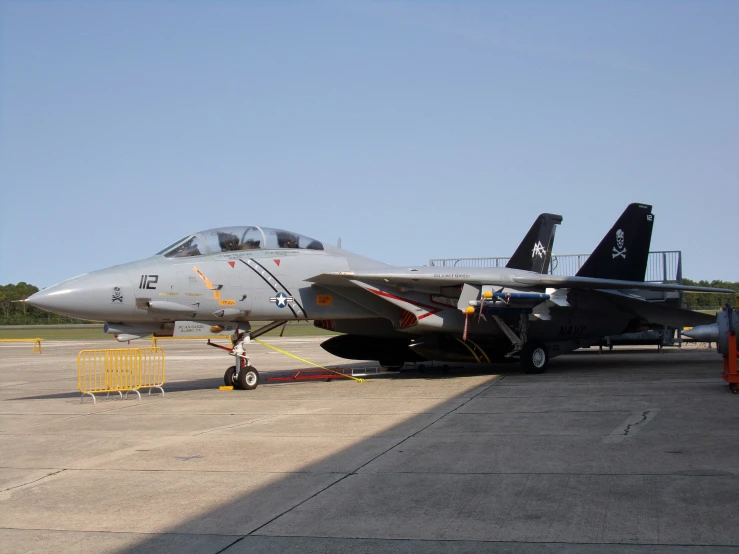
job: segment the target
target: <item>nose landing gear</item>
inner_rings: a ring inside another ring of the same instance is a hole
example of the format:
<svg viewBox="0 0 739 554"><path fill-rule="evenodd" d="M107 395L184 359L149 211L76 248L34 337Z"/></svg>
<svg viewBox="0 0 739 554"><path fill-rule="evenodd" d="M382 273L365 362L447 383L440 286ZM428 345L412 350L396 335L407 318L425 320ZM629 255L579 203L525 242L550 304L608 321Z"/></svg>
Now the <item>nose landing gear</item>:
<svg viewBox="0 0 739 554"><path fill-rule="evenodd" d="M206 344L228 351L227 352L236 358L236 364L228 368L224 375L224 384L242 390L253 390L257 388L260 379L258 370L250 364L249 358L246 354L244 345L252 339L280 326L284 324L284 321L274 321L252 332L236 330L233 334L232 339L233 347L231 348L214 343L209 339Z"/></svg>
<svg viewBox="0 0 739 554"><path fill-rule="evenodd" d="M212 342L208 340L207 344L225 350L236 358L236 365L228 367L224 375L224 384L240 390L252 390L256 389L259 383L259 373L256 368L250 365L250 361L244 350L244 342L249 340L248 334L237 330L234 334L233 347L229 348Z"/></svg>
<svg viewBox="0 0 739 554"><path fill-rule="evenodd" d="M237 372L236 366L230 366L226 371L224 375L224 384L227 386L232 386L236 389L245 390L252 390L257 388L259 381L259 373L257 369L250 365L246 365L243 359L241 360L242 366Z"/></svg>

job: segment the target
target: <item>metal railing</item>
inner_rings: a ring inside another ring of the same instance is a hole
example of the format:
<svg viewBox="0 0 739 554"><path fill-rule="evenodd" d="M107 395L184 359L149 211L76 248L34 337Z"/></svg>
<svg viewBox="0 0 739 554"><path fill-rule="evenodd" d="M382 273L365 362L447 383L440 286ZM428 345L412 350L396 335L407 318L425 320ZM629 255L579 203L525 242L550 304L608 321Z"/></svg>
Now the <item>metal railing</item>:
<svg viewBox="0 0 739 554"><path fill-rule="evenodd" d="M498 267L505 267L511 257L483 257L481 258L458 258L436 259L432 259L429 261L429 265L435 267L468 267L473 268L477 267L481 268Z"/></svg>
<svg viewBox="0 0 739 554"><path fill-rule="evenodd" d="M95 403L95 394L110 393L118 393L123 398L123 392L134 392L140 397L139 389L149 389L149 395L152 389L159 389L164 395L163 386L165 379L165 354L162 348L125 348L117 349L83 350L78 355L78 388L82 394L81 403L85 395L90 395Z"/></svg>
<svg viewBox="0 0 739 554"><path fill-rule="evenodd" d="M654 251L649 253L645 277L645 281L650 282L675 283L682 283L681 251ZM429 265L436 267L498 268L496 267L505 267L510 259L509 257L482 257L480 258L462 258L430 259ZM553 255L548 273L560 276L575 275L588 258L590 254L575 254L573 255Z"/></svg>

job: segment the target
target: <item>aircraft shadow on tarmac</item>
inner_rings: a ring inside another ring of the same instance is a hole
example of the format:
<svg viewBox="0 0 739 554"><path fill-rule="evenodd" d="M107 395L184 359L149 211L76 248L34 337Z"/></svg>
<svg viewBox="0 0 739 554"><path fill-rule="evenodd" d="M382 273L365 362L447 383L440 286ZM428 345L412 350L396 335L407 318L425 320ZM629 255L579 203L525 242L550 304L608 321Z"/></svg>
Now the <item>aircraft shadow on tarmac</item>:
<svg viewBox="0 0 739 554"><path fill-rule="evenodd" d="M3 401L8 402L12 401L25 400L41 400L56 399L73 398L79 400L80 396L79 390L72 392L68 392L58 393L39 395L20 397L5 398Z"/></svg>
<svg viewBox="0 0 739 554"><path fill-rule="evenodd" d="M430 422L420 419L428 414L411 415L402 424L406 429L409 424L418 426L419 430L405 437L400 433L379 450L369 452L366 444L377 437L372 435L317 462L308 463L298 471L250 491L233 500L174 526L162 534L151 535L122 552L148 552L171 546L167 541L181 537L222 533L227 547L233 546L236 552L258 552L285 551L293 548L305 552L341 552L362 545L370 551L375 548L406 552L429 548L434 552L448 552L443 546L432 547L437 540L444 542L449 540L467 543L468 537L459 537L460 531L451 530L447 535L413 526L431 520L441 523L444 514L457 516L463 526L470 525L479 535L482 523L474 521L482 515L478 513L470 514L470 522L450 511L460 502L458 498L441 498L432 492L424 492L417 482L407 491L412 499L402 500L397 488L418 480L429 479L430 489L434 483L448 488L447 493L455 497L466 494L474 495L477 503L499 502L520 513L515 494L506 489L496 489L495 479L525 479L520 476L528 472L539 475L538 481L554 482L561 478L566 481L565 491L569 486L568 478L583 481L612 478L598 472L612 462L592 454L593 449L604 448L601 444L603 437L598 434L585 434L576 444L588 460L583 467L589 464L597 468L584 470L573 469L571 478L566 472L557 477L558 469L548 475L545 468L531 469L536 467L535 462L527 457L532 455L532 449L543 448L533 437L521 436L522 445L509 442L500 443L494 432L487 440L483 437L471 438L470 444L462 443L456 457L465 458L465 448L472 449L467 453L473 457L487 451L492 464L487 477L479 477L460 468L435 481L434 472L425 473L423 469L415 473L413 467L397 467L392 471L395 458L404 451L415 451L417 461L426 449L439 447L448 449L449 438L442 433L439 438L427 429L441 422L446 417L475 417L475 411L454 414L461 406L476 399L496 400L498 395L486 396L485 392L502 383L498 380L484 382L457 396L451 396L440 403L447 412ZM538 378L553 376L549 383L560 383L566 385L568 375L576 376L587 371L591 374L605 374L607 382L614 386L614 377L625 374L636 374L633 379L635 387L666 369L675 368L679 370L695 372L696 360L673 353L641 352L636 356L626 357L620 352L612 355L593 353L559 357L551 366L548 373L543 376L524 376L516 365L500 364L474 368L469 366L452 369L449 374L440 374L440 368L429 368L425 374L411 370L385 379L453 379L455 375L473 375L496 374L518 375L523 379L515 381L517 385L534 384ZM539 504L529 502L527 509L537 510L541 516L519 514L509 521L510 516L488 507L483 509L495 511L485 516L497 518L495 524L504 537L526 536L526 539L500 538L491 531L486 538L470 538L468 544L474 548L489 548L499 540L530 542L558 542L566 550L566 545L583 542L581 531L589 536L594 533L588 552L596 552L598 545L629 543L633 546L659 549L650 551L668 552L669 546L661 546L633 537L625 541L601 537L597 531L583 530L577 517L550 510L552 497ZM495 467L495 463L510 464L511 453L501 454L503 462L493 452L498 448L513 449L523 464L506 476L506 470ZM216 387L219 383L212 378L173 383L171 388L179 390ZM501 497L483 500L471 492L476 488L461 479L481 479L481 487L492 487L488 493L499 492ZM662 479L659 494L665 495L665 502L671 502L672 491L669 477L657 475L654 479ZM619 450L619 444L613 444L607 454L621 460L634 454ZM356 465L350 469L325 469L343 464L336 459L354 459ZM623 487L636 478L628 475L631 470L623 469L624 475L614 474ZM552 532L559 527L551 522L566 520L566 528L572 531L571 535ZM521 480L522 487L537 494L542 494L533 481ZM366 467L387 455L379 464L379 472L361 472ZM547 441L547 445L556 444L557 436L548 436L546 432L537 439ZM315 483L310 487L300 483L308 473L314 475ZM668 390L649 388L649 395L671 395ZM566 456L557 450L549 455L553 467L557 466L557 456ZM330 472L335 472L335 478L324 484L315 485ZM673 510L683 510L682 516L692 515L692 508L678 507ZM513 530L526 519L526 530L521 532ZM429 511L438 511L438 517L420 517ZM678 436L672 440L682 448L685 439ZM650 462L640 462L650 466L642 468L647 473L654 471ZM383 436L392 435L397 426L382 432ZM238 522L239 531L228 527L229 523ZM686 457L684 471L691 470L690 463ZM511 416L530 417L525 411ZM460 461L449 458L450 467ZM701 367L698 372L703 376L709 374ZM648 444L642 442L640 448L653 448ZM464 513L466 503L456 507ZM482 451L475 440L484 442ZM540 416L553 417L547 411ZM367 526L356 523L363 519ZM461 468L467 467L467 462L462 462ZM711 387L719 391L719 384ZM432 506L427 502L441 502ZM687 369L690 362L695 368ZM361 497L367 504L357 501ZM351 536L365 538L347 539ZM732 541L739 538L732 534ZM607 399L607 393L599 398ZM650 526L660 525L652 521ZM670 537L664 543L670 545ZM454 483L445 482L445 477ZM625 506L629 500L622 500ZM198 543L193 541L192 549ZM524 392L534 389L524 388Z"/></svg>

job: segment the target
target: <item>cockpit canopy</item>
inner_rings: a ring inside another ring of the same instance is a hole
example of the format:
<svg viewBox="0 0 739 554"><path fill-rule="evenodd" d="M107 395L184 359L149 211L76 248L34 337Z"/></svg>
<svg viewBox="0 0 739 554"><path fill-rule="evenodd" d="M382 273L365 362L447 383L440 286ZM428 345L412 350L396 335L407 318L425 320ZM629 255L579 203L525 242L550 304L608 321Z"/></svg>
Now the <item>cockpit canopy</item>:
<svg viewBox="0 0 739 554"><path fill-rule="evenodd" d="M315 239L284 230L262 227L250 226L248 227L229 227L206 230L186 237L174 243L157 253L168 258L176 258L205 255L222 252L261 249L300 249L323 250L323 244Z"/></svg>

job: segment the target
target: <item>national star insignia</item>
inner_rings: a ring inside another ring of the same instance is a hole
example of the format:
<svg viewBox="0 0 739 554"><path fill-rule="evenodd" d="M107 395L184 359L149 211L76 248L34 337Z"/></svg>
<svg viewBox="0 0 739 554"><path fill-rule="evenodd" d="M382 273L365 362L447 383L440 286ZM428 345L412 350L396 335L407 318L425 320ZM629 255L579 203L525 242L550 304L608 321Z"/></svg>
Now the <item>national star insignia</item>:
<svg viewBox="0 0 739 554"><path fill-rule="evenodd" d="M279 292L276 296L269 299L270 301L276 303L277 307L282 308L286 307L288 304L288 302L292 302L295 298L288 296L283 292Z"/></svg>

